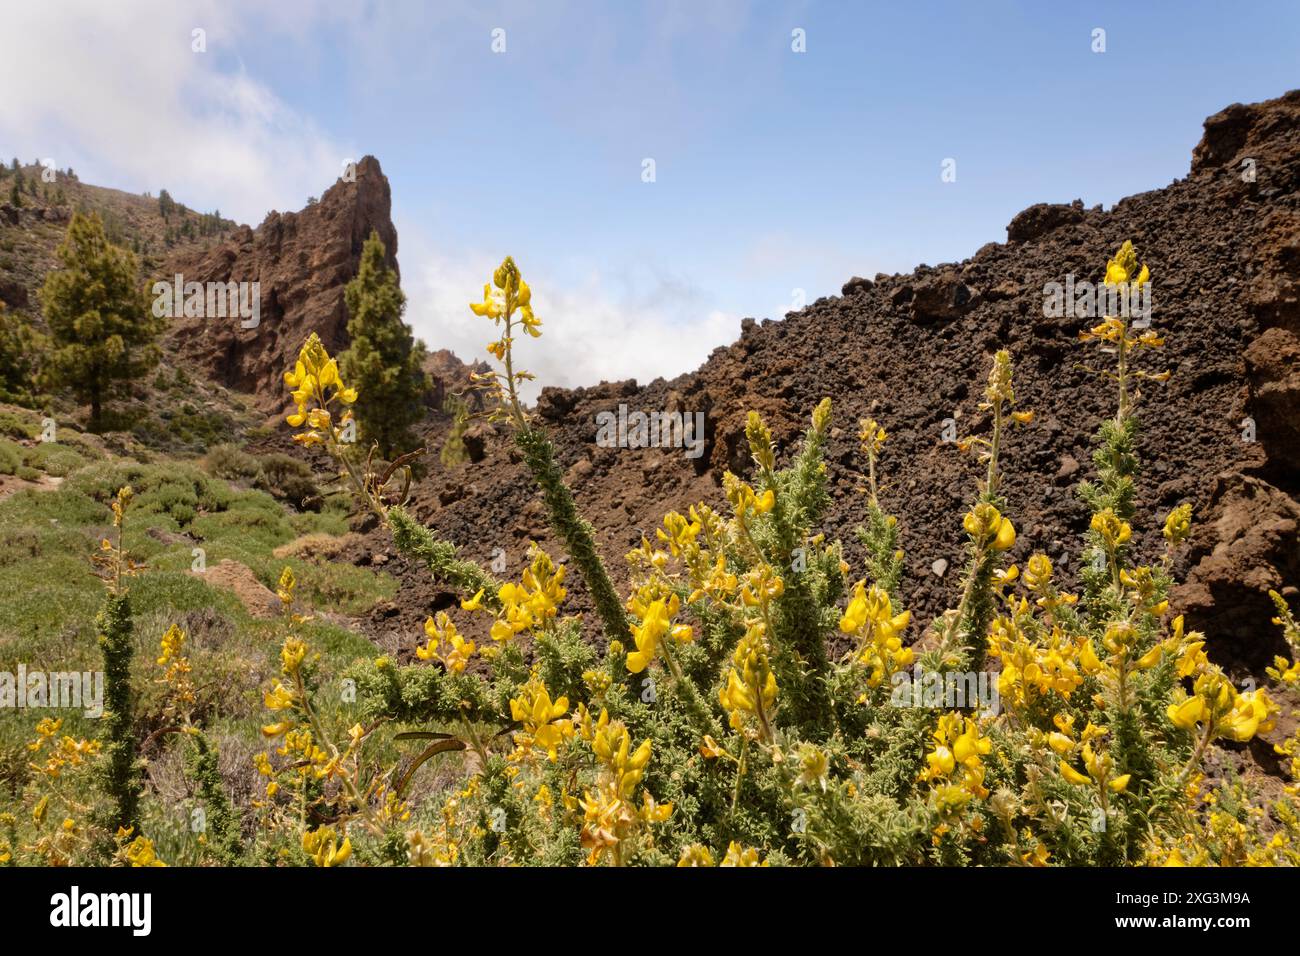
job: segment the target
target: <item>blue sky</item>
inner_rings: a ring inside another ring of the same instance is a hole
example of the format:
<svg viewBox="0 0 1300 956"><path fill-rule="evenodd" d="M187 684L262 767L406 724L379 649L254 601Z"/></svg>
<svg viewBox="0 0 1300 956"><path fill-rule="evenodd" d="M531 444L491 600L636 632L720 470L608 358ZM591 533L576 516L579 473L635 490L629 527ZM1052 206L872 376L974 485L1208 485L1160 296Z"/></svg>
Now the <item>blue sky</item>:
<svg viewBox="0 0 1300 956"><path fill-rule="evenodd" d="M26 91L0 110L0 153L54 157L89 181L137 191L167 187L181 201L257 223L268 208L294 209L332 182L345 158L373 152L391 180L410 320L428 344L476 357L487 337L464 306L502 254L512 253L530 279L549 335L536 344L531 367L557 385L685 372L737 334L741 316L780 317L801 289L808 300L836 292L845 278L965 258L986 241L1003 239L1009 218L1034 201L1107 203L1184 176L1204 118L1231 102L1267 99L1300 84L1300 4L919 2L895 4L787 2L362 3L283 2L268 11L255 2L110 5L53 0L0 39L0 87ZM206 29L207 52L191 51L193 27ZM941 182L941 162L956 160L956 182ZM795 28L806 31L806 53L790 49ZM1105 53L1092 52L1094 28L1105 29ZM505 53L491 50L495 28L505 30ZM644 159L655 160L655 182L642 182Z"/></svg>

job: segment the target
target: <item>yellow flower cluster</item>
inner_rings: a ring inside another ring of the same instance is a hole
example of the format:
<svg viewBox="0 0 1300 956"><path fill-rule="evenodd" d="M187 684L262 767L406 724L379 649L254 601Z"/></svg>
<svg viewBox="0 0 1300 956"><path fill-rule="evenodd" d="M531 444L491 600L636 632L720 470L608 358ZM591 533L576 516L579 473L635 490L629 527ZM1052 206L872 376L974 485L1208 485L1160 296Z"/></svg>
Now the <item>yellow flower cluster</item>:
<svg viewBox="0 0 1300 956"><path fill-rule="evenodd" d="M545 752L551 762L557 761L559 747L574 736L574 722L565 716L569 713L569 702L567 697L561 696L553 702L544 684L535 671L529 681L523 685L519 696L509 701L511 717L522 725L523 731L515 735L515 741L521 752L525 753L535 747Z"/></svg>
<svg viewBox="0 0 1300 956"><path fill-rule="evenodd" d="M503 373L471 373L472 378L482 387L490 388L498 397L499 407L493 415L504 413L510 415L518 427L527 422L516 392L519 383L533 378L531 373L513 367L513 334L516 324L530 337L539 337L541 324L532 307L531 290L511 257L507 257L494 272L491 282L485 283L482 301L469 304L475 315L491 319L501 330L499 337L487 345L487 351L506 367Z"/></svg>
<svg viewBox="0 0 1300 956"><path fill-rule="evenodd" d="M350 839L345 835L340 843L338 831L332 826L325 826L304 832L302 838L302 848L318 867L333 867L342 865L350 858L352 851Z"/></svg>
<svg viewBox="0 0 1300 956"><path fill-rule="evenodd" d="M732 657L732 665L727 674L724 685L719 692L719 702L729 716L730 725L737 731L749 733L751 719L755 725L754 730L761 741L770 744L774 739L773 719L775 714L778 686L769 662L765 636L765 625L755 621L738 643Z"/></svg>
<svg viewBox="0 0 1300 956"><path fill-rule="evenodd" d="M914 649L902 646L901 635L910 622L910 611L895 613L888 593L874 584L868 589L864 578L855 584L853 594L839 623L839 631L858 640L857 659L866 664L871 671L867 681L873 688L888 681L892 674L911 665L914 659Z"/></svg>
<svg viewBox="0 0 1300 956"><path fill-rule="evenodd" d="M1243 692L1238 692L1223 674L1216 669L1203 672L1194 681L1191 694L1180 702L1168 706L1167 715L1174 725L1205 740L1224 738L1240 742L1248 741L1258 734L1272 730L1275 725L1275 715L1279 709L1264 689Z"/></svg>
<svg viewBox="0 0 1300 956"><path fill-rule="evenodd" d="M590 851L587 863L595 866L608 852L616 866L626 862L626 846L645 825L666 821L672 813L672 804L657 804L647 791L643 791L641 807L631 802L651 757L651 742L645 739L633 752L628 730L621 721L611 721L603 709L599 718L588 730L590 744L600 766L595 789L586 791L579 804L584 812L581 845Z"/></svg>
<svg viewBox="0 0 1300 956"><path fill-rule="evenodd" d="M1016 532L1012 522L1001 514L997 507L990 503L981 502L963 517L963 527L979 549L990 548L995 551L1005 551L1014 546L1016 539Z"/></svg>
<svg viewBox="0 0 1300 956"><path fill-rule="evenodd" d="M998 616L991 625L988 637L988 656L1001 660L1002 668L998 680L999 697L1017 710L1027 709L1052 691L1067 699L1083 682L1085 674L1098 668L1087 638L1069 638L1057 626L1034 640L1030 638L1021 624L1026 611L1023 602L1019 614Z"/></svg>
<svg viewBox="0 0 1300 956"><path fill-rule="evenodd" d="M329 355L317 334L313 332L302 347L294 369L284 373L285 384L292 390L291 396L297 410L286 417L286 421L294 428L306 426L307 430L294 435L294 441L308 447L327 444L334 445L342 441L344 432L353 418L350 406L357 401L357 390L345 385L340 378L336 360ZM338 405L341 410L336 421L332 405Z"/></svg>
<svg viewBox="0 0 1300 956"><path fill-rule="evenodd" d="M942 813L958 810L973 798L983 799L990 793L983 785L985 769L981 758L992 752L992 742L981 734L977 720L957 713L949 713L941 716L932 737L935 748L924 757L927 765L920 778L935 784L932 794L937 809Z"/></svg>
<svg viewBox="0 0 1300 956"><path fill-rule="evenodd" d="M991 412L993 428L992 437L967 437L957 440L957 448L964 453L974 447L980 447L980 460L989 464L990 468L986 491L991 492L996 491L996 466L1005 418L1008 412L1011 422L1018 425L1026 425L1033 420L1033 411L1009 411L1016 401L1014 393L1012 363L1010 353L1004 349L995 354L984 392L984 399L979 405L980 410Z"/></svg>
<svg viewBox="0 0 1300 956"><path fill-rule="evenodd" d="M129 866L135 868L166 867L166 863L158 857L152 841L141 835L136 837L122 847L119 853L119 858ZM124 838L130 835L130 830L120 831L119 836Z"/></svg>
<svg viewBox="0 0 1300 956"><path fill-rule="evenodd" d="M634 674L642 673L656 657L662 640L667 637L679 643L687 643L693 640L693 630L689 625L673 624L672 619L680 611L680 598L674 593L666 597L657 597L644 604L644 592L638 592L629 603L629 607L641 620L630 628L636 649L627 655L626 664L628 671Z"/></svg>
<svg viewBox="0 0 1300 956"><path fill-rule="evenodd" d="M1113 775L1113 762L1108 752L1098 752L1093 744L1109 733L1109 729L1095 725L1089 721L1076 740L1074 732L1074 716L1059 712L1053 719L1057 729L1048 736L1048 745L1061 758L1058 767L1064 779L1069 783L1080 786L1095 786L1104 797L1105 791L1120 793L1126 789L1130 780L1130 774ZM1077 752L1081 754L1087 775L1076 770L1069 761Z"/></svg>
<svg viewBox="0 0 1300 956"><path fill-rule="evenodd" d="M100 753L102 745L100 740L75 739L68 735L60 735L63 719L46 717L39 721L36 728L37 738L26 745L31 754L40 754L45 762L29 764L32 769L49 777L56 778L61 776L65 769L74 769L82 766L91 758Z"/></svg>
<svg viewBox="0 0 1300 956"><path fill-rule="evenodd" d="M421 660L437 660L443 663L448 671L454 673L462 673L476 650L475 643L462 637L446 612L439 611L435 617L426 618L424 629L427 639L425 645L417 648L415 654Z"/></svg>
<svg viewBox="0 0 1300 956"><path fill-rule="evenodd" d="M747 483L728 471L723 475L723 486L726 497L733 507L738 518L743 522L750 516L764 515L771 511L775 504L775 492L769 489L759 494Z"/></svg>
<svg viewBox="0 0 1300 956"><path fill-rule="evenodd" d="M160 642L160 655L155 662L166 669L159 681L169 691L168 712L188 720L190 711L196 702L196 691L191 676L192 670L190 661L183 651L187 635L178 625L172 623Z"/></svg>
<svg viewBox="0 0 1300 956"><path fill-rule="evenodd" d="M545 626L554 619L568 592L562 585L565 575L565 566L556 567L547 553L535 544L530 551L531 562L522 575L520 583L506 582L498 590L501 607L491 628L491 639L503 645L520 633ZM482 591L462 603L462 608L471 611L483 609Z"/></svg>

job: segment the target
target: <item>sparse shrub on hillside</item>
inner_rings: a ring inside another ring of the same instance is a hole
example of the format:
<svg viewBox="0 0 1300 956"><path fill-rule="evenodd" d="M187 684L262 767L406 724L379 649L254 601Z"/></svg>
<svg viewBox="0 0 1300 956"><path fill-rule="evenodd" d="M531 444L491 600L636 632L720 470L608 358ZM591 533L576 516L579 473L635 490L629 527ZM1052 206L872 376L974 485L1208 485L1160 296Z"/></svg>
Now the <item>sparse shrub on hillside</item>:
<svg viewBox="0 0 1300 956"><path fill-rule="evenodd" d="M0 439L0 474L13 475L22 462L22 448L13 442L6 439Z"/></svg>
<svg viewBox="0 0 1300 956"><path fill-rule="evenodd" d="M1032 424L1032 410L1017 406L1010 354L994 355L975 430L958 447L978 453L980 476L958 521L967 535L967 562L952 608L920 629L908 613L897 522L878 500L876 471L888 467L886 429L873 420L860 423L870 509L859 536L870 554L857 574L819 524L828 502L823 451L833 415L829 399L817 407L801 448L781 467L765 422L751 413L745 432L754 467L752 479L724 475L725 510L702 503L666 517L656 536L631 552L632 592L614 611L601 607L603 565L580 549L583 526L545 440L516 400L513 331L539 334L527 287L507 259L474 311L504 325L489 349L505 370L486 378L501 417L510 421L556 527L595 596L606 641L598 649L582 642L580 622L564 617L565 569L536 547L520 579L498 582L403 510L393 467L374 474L341 439L357 395L313 335L292 374L299 442L329 450L358 494L391 528L397 548L462 593L461 609L432 616L410 666L382 657L353 670L363 714L344 748L330 743L301 670L311 651L294 635L284 643L285 677L266 694L280 756L303 755L312 771L284 792L286 762L261 759L272 833L296 833L303 853L315 863L510 864L944 864L948 865L1293 864L1300 860L1295 786L1271 805L1239 783L1208 784L1201 767L1215 740L1248 742L1273 728L1277 707L1264 689L1239 690L1205 655L1205 639L1168 612L1171 559L1190 533L1189 507L1155 519L1136 512L1136 382L1167 377L1139 367L1139 353L1162 346L1160 336L1110 317L1087 333L1115 356L1116 412L1098 431L1097 477L1079 490L1091 510L1082 593L1063 591L1047 555L1032 552L1022 567L1007 560L1018 539L1000 456L1015 426ZM448 791L440 808L405 803L410 780L430 761L461 759L466 782ZM1132 549L1134 522L1162 519L1167 550L1150 564ZM1143 283L1150 278L1128 243L1107 266L1106 283ZM457 628L458 615L486 615L491 639L480 648ZM418 748L397 764L384 761L385 741ZM1279 621L1294 647L1300 631L1279 597ZM1279 657L1271 676L1294 682L1297 663ZM1297 783L1296 741L1280 746ZM335 775L370 786L328 787Z"/></svg>
<svg viewBox="0 0 1300 956"><path fill-rule="evenodd" d="M50 370L52 386L71 389L78 398L90 404L92 430L101 427L104 402L119 385L140 378L156 365L161 353L155 341L163 326L151 313L139 282L137 262L131 251L114 246L106 236L104 224L97 215L88 215L74 214L65 238L56 253L61 266L47 276L40 296L54 346Z"/></svg>
<svg viewBox="0 0 1300 956"><path fill-rule="evenodd" d="M339 357L339 365L350 382L366 396L354 407L362 445L377 444L380 457L387 459L412 447L411 427L424 417L423 397L430 384L422 366L426 354L423 344L415 340L411 329L402 320L406 299L398 284L396 273L386 265L384 244L373 230L364 245L357 275L346 286L344 297L349 316L347 327L350 345Z"/></svg>
<svg viewBox="0 0 1300 956"><path fill-rule="evenodd" d="M258 459L253 485L281 499L288 501L300 510L320 510L322 505L321 493L314 479L311 467L299 459L280 453L271 453Z"/></svg>
<svg viewBox="0 0 1300 956"><path fill-rule="evenodd" d="M39 428L33 418L7 411L0 411L0 435L16 438L35 438L39 433Z"/></svg>
<svg viewBox="0 0 1300 956"><path fill-rule="evenodd" d="M23 459L25 464L44 473L58 477L65 477L86 464L90 459L99 456L94 454L88 454L85 445L74 446L68 442L39 442L24 452Z"/></svg>
<svg viewBox="0 0 1300 956"><path fill-rule="evenodd" d="M234 444L224 443L211 448L203 460L205 469L215 477L233 481L253 479L258 473L259 467L257 459Z"/></svg>

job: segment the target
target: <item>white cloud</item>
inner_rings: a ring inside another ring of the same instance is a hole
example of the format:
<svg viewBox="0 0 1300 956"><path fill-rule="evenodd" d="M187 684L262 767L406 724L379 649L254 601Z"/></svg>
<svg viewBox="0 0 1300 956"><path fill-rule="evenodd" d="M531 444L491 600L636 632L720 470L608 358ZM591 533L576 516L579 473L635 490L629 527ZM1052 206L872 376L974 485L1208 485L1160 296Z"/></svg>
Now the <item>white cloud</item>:
<svg viewBox="0 0 1300 956"><path fill-rule="evenodd" d="M9 91L0 119L0 151L23 158L51 158L59 168L73 167L85 181L141 192L166 188L180 201L203 210L219 206L224 215L255 224L271 209L300 209L309 191L319 191L337 176L349 152L280 100L270 89L249 76L229 51L236 36L261 26L301 33L319 13L313 3L294 5L292 16L278 3L275 22L259 21L251 3L200 3L186 6L165 1L103 4L100 0L65 0L56 3L15 5L5 13L5 29L0 34L0 88ZM206 31L207 52L193 52L190 32L198 26Z"/></svg>
<svg viewBox="0 0 1300 956"><path fill-rule="evenodd" d="M533 293L533 307L543 322L541 339L519 339L517 364L538 376L524 391L525 400L533 401L543 385L570 387L634 378L643 384L659 376L670 378L698 367L715 347L733 342L739 332L739 317L710 307L704 294L688 284L640 267L612 274L587 268L575 282L572 269L543 266L524 269ZM417 237L403 234L403 285L410 301L406 319L431 348L449 348L467 363L488 358L484 347L495 336L490 321L471 314L468 303L481 297L482 285L498 262L490 254L460 253L423 247Z"/></svg>

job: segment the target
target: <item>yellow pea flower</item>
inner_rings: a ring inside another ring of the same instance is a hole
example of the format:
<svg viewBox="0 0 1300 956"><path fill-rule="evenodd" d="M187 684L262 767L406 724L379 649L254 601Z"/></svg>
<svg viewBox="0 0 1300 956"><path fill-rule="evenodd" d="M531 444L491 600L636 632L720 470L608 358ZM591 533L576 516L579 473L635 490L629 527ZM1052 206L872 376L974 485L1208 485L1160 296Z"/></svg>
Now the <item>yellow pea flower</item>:
<svg viewBox="0 0 1300 956"><path fill-rule="evenodd" d="M1069 737L1062 733L1054 731L1048 735L1048 743L1050 748L1059 755L1063 755L1072 751L1076 743Z"/></svg>
<svg viewBox="0 0 1300 956"><path fill-rule="evenodd" d="M1182 543L1189 536L1191 528L1191 504L1182 504L1173 509L1166 518L1163 528L1163 534L1172 547Z"/></svg>
<svg viewBox="0 0 1300 956"><path fill-rule="evenodd" d="M637 674L643 672L656 655L660 639L669 631L669 625L665 599L658 599L651 604L640 624L632 628L634 641L638 650L629 653L627 657L627 667L630 673Z"/></svg>
<svg viewBox="0 0 1300 956"><path fill-rule="evenodd" d="M1088 785L1090 782L1088 777L1076 770L1063 760L1058 763L1060 772L1066 781L1072 784L1079 785Z"/></svg>
<svg viewBox="0 0 1300 956"><path fill-rule="evenodd" d="M350 858L352 850L349 838L345 836L340 844L338 835L333 826L325 826L313 831L306 831L302 837L302 848L316 865L322 867L340 866Z"/></svg>
<svg viewBox="0 0 1300 956"><path fill-rule="evenodd" d="M1090 527L1102 538L1109 548L1113 549L1128 542L1132 535L1131 525L1120 519L1109 509L1105 509L1092 516Z"/></svg>
<svg viewBox="0 0 1300 956"><path fill-rule="evenodd" d="M1172 723L1183 730L1194 731L1197 725L1208 717L1208 708L1199 696L1193 696L1188 698L1180 704L1171 704L1166 708L1167 715Z"/></svg>

